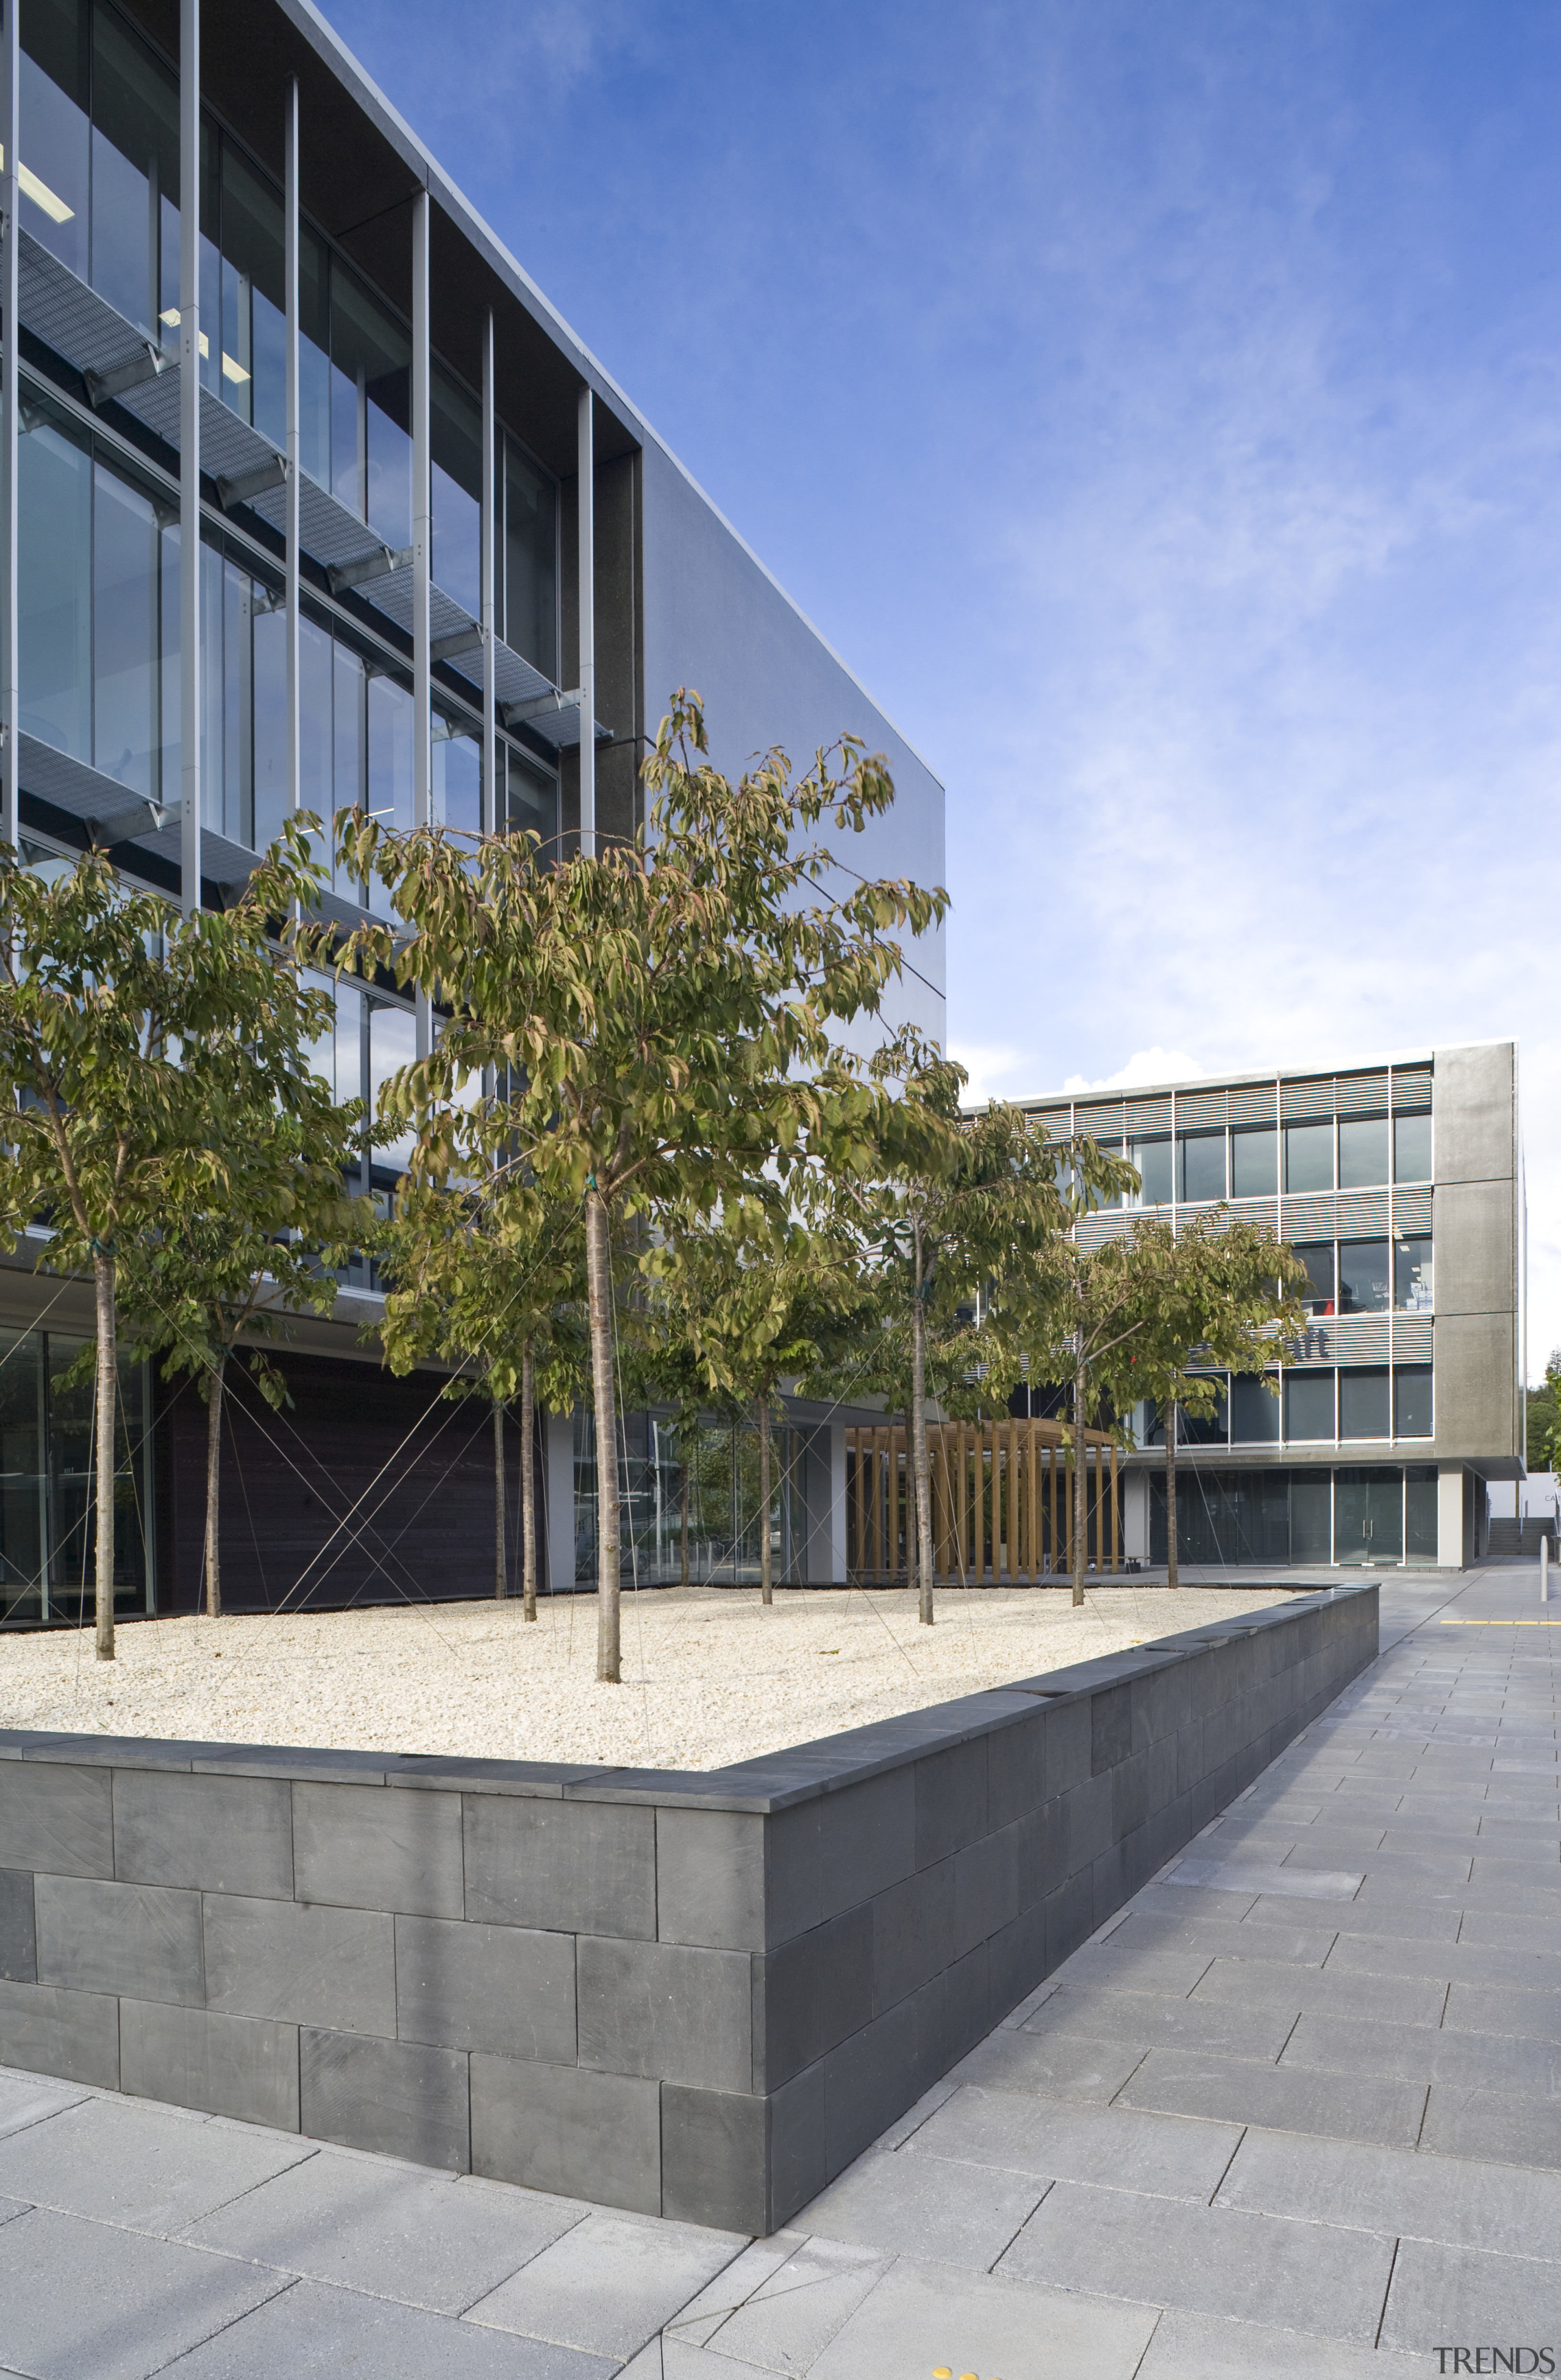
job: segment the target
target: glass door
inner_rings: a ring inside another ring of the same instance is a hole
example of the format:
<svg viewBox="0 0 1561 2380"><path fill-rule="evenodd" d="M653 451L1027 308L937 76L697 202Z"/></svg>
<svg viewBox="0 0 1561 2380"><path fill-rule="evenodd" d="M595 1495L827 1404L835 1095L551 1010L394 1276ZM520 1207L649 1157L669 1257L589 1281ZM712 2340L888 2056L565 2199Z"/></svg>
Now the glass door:
<svg viewBox="0 0 1561 2380"><path fill-rule="evenodd" d="M1341 1564L1401 1563L1403 1557L1403 1474L1400 1469L1384 1466L1340 1468L1335 1475L1335 1561Z"/></svg>

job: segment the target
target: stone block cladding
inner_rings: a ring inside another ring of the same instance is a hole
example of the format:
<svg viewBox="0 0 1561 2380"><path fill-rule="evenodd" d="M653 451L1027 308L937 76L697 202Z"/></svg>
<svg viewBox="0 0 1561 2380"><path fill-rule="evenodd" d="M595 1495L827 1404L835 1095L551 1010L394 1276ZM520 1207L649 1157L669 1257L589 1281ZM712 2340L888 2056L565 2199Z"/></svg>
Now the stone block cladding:
<svg viewBox="0 0 1561 2380"><path fill-rule="evenodd" d="M708 1774L0 1732L0 2062L616 2206L765 2235L815 2195L1231 1800L1377 1653L1377 1587L1362 1583Z"/></svg>

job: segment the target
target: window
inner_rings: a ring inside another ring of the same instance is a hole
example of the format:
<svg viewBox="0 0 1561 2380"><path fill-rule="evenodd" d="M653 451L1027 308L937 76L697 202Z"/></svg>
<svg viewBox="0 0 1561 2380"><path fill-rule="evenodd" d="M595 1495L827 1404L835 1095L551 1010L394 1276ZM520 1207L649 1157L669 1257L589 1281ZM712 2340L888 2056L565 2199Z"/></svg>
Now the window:
<svg viewBox="0 0 1561 2380"><path fill-rule="evenodd" d="M1227 1195L1225 1132L1217 1132L1182 1135L1183 1196L1189 1203L1223 1200Z"/></svg>
<svg viewBox="0 0 1561 2380"><path fill-rule="evenodd" d="M1285 1151L1285 1189L1290 1193L1304 1193L1328 1190L1334 1188L1334 1124L1330 1122L1287 1125L1284 1131Z"/></svg>
<svg viewBox="0 0 1561 2380"><path fill-rule="evenodd" d="M465 727L457 727L435 711L433 751L433 788L435 816L451 829L463 835L479 835L482 831L482 755L480 743Z"/></svg>
<svg viewBox="0 0 1561 2380"><path fill-rule="evenodd" d="M1389 1243L1384 1239L1341 1242L1339 1245L1339 1313L1386 1312L1389 1303Z"/></svg>
<svg viewBox="0 0 1561 2380"><path fill-rule="evenodd" d="M474 618L481 618L481 533L482 479L481 407L436 366L432 375L431 431L433 535L432 573L434 582Z"/></svg>
<svg viewBox="0 0 1561 2380"><path fill-rule="evenodd" d="M1236 1197L1274 1196L1277 1187L1278 1133L1274 1127L1236 1129L1231 1135L1233 1194Z"/></svg>
<svg viewBox="0 0 1561 2380"><path fill-rule="evenodd" d="M104 772L141 797L159 798L177 790L177 528L151 491L97 456L91 437L28 394L18 451L21 727L40 740Z"/></svg>
<svg viewBox="0 0 1561 2380"><path fill-rule="evenodd" d="M1289 1441L1332 1440L1335 1436L1335 1372L1331 1369L1291 1370L1285 1376L1285 1437Z"/></svg>
<svg viewBox="0 0 1561 2380"><path fill-rule="evenodd" d="M1394 1245L1395 1304L1398 1310L1408 1312L1430 1312L1433 1310L1433 1243L1430 1235L1414 1236L1405 1235L1396 1238Z"/></svg>
<svg viewBox="0 0 1561 2380"><path fill-rule="evenodd" d="M1388 1155L1389 1121L1385 1116L1378 1118L1343 1118L1338 1123L1338 1184L1341 1188L1369 1187L1385 1184L1389 1178Z"/></svg>
<svg viewBox="0 0 1561 2380"><path fill-rule="evenodd" d="M89 30L86 9L75 0L29 0L19 29L21 52L20 108L21 224L42 245L83 280L89 276L90 187Z"/></svg>
<svg viewBox="0 0 1561 2380"><path fill-rule="evenodd" d="M1436 1562L1438 1549L1437 1476L1434 1468L1410 1465L1405 1472L1405 1561Z"/></svg>
<svg viewBox="0 0 1561 2380"><path fill-rule="evenodd" d="M1317 1317L1332 1317L1335 1311L1336 1296L1335 1252L1334 1241L1296 1244L1293 1253L1306 1267L1310 1284L1299 1292L1299 1300L1306 1311Z"/></svg>
<svg viewBox="0 0 1561 2380"><path fill-rule="evenodd" d="M381 1093L391 1076L416 1059L416 1022L412 1011L375 1001L370 1003L370 1129L373 1130L373 1118ZM409 1160L415 1136L409 1122L395 1131L395 1135L374 1148L373 1160L375 1171L401 1172Z"/></svg>
<svg viewBox="0 0 1561 2380"><path fill-rule="evenodd" d="M1231 1384L1231 1439L1235 1444L1277 1442L1280 1432L1281 1400L1271 1392L1262 1376L1236 1376ZM1270 1375L1265 1378L1277 1379L1279 1375Z"/></svg>
<svg viewBox="0 0 1561 2380"><path fill-rule="evenodd" d="M557 631L556 493L553 483L513 441L506 437L504 462L503 628L505 641L550 680L557 680Z"/></svg>
<svg viewBox="0 0 1561 2380"><path fill-rule="evenodd" d="M1331 1563L1333 1557L1332 1482L1328 1473L1313 1477L1293 1476L1290 1490L1290 1560L1297 1563Z"/></svg>
<svg viewBox="0 0 1561 2380"><path fill-rule="evenodd" d="M1341 1563L1397 1563L1403 1556L1404 1485L1402 1471L1395 1467L1361 1466L1338 1469L1335 1481L1335 1560Z"/></svg>
<svg viewBox="0 0 1561 2380"><path fill-rule="evenodd" d="M1433 1178L1432 1119L1430 1111L1395 1116L1394 1122L1394 1180L1398 1183L1427 1182Z"/></svg>
<svg viewBox="0 0 1561 2380"><path fill-rule="evenodd" d="M507 750L507 808L502 821L503 831L536 832L540 841L540 856L543 860L555 859L558 831L558 792L556 781L511 748ZM500 761L503 768L506 747L500 747Z"/></svg>
<svg viewBox="0 0 1561 2380"><path fill-rule="evenodd" d="M1386 1367L1358 1368L1343 1367L1339 1374L1339 1435L1342 1439L1387 1439L1389 1436L1389 1376Z"/></svg>
<svg viewBox="0 0 1561 2380"><path fill-rule="evenodd" d="M1140 1175L1141 1186L1140 1203L1145 1207L1170 1204L1173 1198L1175 1145L1168 1136L1134 1142L1130 1147L1130 1158Z"/></svg>
<svg viewBox="0 0 1561 2380"><path fill-rule="evenodd" d="M1431 1439L1433 1435L1433 1366L1398 1366L1394 1372L1394 1430L1396 1437Z"/></svg>
<svg viewBox="0 0 1561 2380"><path fill-rule="evenodd" d="M1178 1444L1189 1446L1223 1445L1228 1442L1229 1433L1228 1394L1222 1380L1213 1409L1208 1414L1194 1414L1183 1402L1178 1408Z"/></svg>

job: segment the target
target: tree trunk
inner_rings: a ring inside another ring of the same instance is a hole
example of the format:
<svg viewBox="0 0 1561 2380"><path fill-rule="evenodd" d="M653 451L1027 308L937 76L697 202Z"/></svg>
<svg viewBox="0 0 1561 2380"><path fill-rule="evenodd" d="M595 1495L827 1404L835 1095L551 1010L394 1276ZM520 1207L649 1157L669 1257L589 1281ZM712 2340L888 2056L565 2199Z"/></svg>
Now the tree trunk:
<svg viewBox="0 0 1561 2380"><path fill-rule="evenodd" d="M506 1599L507 1593L506 1544L507 1534L505 1409L503 1401L495 1397L493 1403L494 1480L494 1599Z"/></svg>
<svg viewBox="0 0 1561 2380"><path fill-rule="evenodd" d="M114 1567L115 1556L115 1428L117 1384L114 1259L98 1245L94 1245L93 1259L96 1314L96 1401L95 1404L96 1530L94 1585L97 1659L115 1659Z"/></svg>
<svg viewBox="0 0 1561 2380"><path fill-rule="evenodd" d="M1084 1439L1086 1400L1086 1372L1081 1361L1075 1376L1074 1391L1075 1415L1075 1456L1072 1605L1079 1608L1085 1601L1084 1579L1087 1553L1087 1475Z"/></svg>
<svg viewBox="0 0 1561 2380"><path fill-rule="evenodd" d="M219 1356L213 1378L208 1401L208 1439L204 1560L207 1617L216 1618L221 1612L220 1561L220 1462L221 1427L227 1352L226 1347Z"/></svg>
<svg viewBox="0 0 1561 2380"><path fill-rule="evenodd" d="M681 1463L680 1507L680 1585L685 1588L690 1585L689 1540L690 1473L687 1446L680 1444Z"/></svg>
<svg viewBox="0 0 1561 2380"><path fill-rule="evenodd" d="M533 1622L537 1620L537 1571L535 1510L535 1401L534 1366L531 1344L529 1339L522 1347L520 1405L521 1447L520 1455L523 1620Z"/></svg>
<svg viewBox="0 0 1561 2380"><path fill-rule="evenodd" d="M1165 1469L1167 1549L1167 1586L1175 1590L1178 1584L1177 1551L1177 1455L1176 1447L1178 1408L1177 1401L1172 1400L1167 1410L1165 1434Z"/></svg>
<svg viewBox="0 0 1561 2380"><path fill-rule="evenodd" d="M604 1682L621 1682L619 1605L620 1525L616 1403L613 1371L609 1210L601 1193L591 1187L586 1197L586 1241L590 1341L596 1444L598 1566L598 1680Z"/></svg>
<svg viewBox="0 0 1561 2380"><path fill-rule="evenodd" d="M922 1255L920 1221L913 1223L914 1284L912 1308L911 1462L914 1495L916 1564L920 1577L919 1619L921 1624L934 1624L933 1572L925 1387L925 1318L922 1295Z"/></svg>
<svg viewBox="0 0 1561 2380"><path fill-rule="evenodd" d="M761 1600L765 1607L773 1604L773 1574L771 1521L772 1480L770 1404L767 1395L761 1395L757 1401L760 1459L761 1529Z"/></svg>

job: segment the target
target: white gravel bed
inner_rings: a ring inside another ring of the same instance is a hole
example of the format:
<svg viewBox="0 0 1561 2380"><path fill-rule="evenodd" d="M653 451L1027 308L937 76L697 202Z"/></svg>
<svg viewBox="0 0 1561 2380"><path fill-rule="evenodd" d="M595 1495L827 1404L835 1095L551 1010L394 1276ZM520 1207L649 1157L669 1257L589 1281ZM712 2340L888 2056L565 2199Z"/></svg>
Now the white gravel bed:
<svg viewBox="0 0 1561 2380"><path fill-rule="evenodd" d="M933 1628L919 1624L914 1597L903 1591L778 1592L767 1611L754 1591L665 1589L623 1597L621 1685L595 1682L596 1600L592 1595L543 1598L537 1623L527 1625L517 1601L296 1615L177 1618L120 1625L115 1663L97 1663L91 1629L0 1636L0 1725L38 1730L683 1768L717 1767L1288 1599L1285 1588L1165 1590L1128 1585L1091 1588L1079 1610L1064 1592L991 1589L942 1594Z"/></svg>

